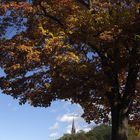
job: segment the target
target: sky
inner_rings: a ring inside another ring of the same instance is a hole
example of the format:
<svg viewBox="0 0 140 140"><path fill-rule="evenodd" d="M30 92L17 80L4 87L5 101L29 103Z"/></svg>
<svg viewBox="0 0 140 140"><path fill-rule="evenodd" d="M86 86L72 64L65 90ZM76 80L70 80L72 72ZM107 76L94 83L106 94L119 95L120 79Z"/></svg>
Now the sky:
<svg viewBox="0 0 140 140"><path fill-rule="evenodd" d="M23 105L22 106L18 104L18 100L14 100L12 97L1 93L0 96L0 140L55 140L59 138L64 134L66 133L70 133L71 129L71 125L74 116L75 122L75 126L77 131L81 130L88 131L95 125L94 123L88 124L80 117L83 111L81 107L80 106L75 104L71 104L70 102L60 101L56 101L52 103L51 107L47 108L35 108L27 104Z"/></svg>

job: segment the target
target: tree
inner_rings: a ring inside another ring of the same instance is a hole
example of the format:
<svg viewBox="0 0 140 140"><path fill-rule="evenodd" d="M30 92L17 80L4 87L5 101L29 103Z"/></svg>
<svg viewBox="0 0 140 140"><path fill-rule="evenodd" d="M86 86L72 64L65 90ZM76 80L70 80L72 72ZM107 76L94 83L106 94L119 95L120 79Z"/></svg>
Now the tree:
<svg viewBox="0 0 140 140"><path fill-rule="evenodd" d="M79 132L73 136L74 135L68 134L66 134L59 139L60 140L83 140L81 139L86 140L110 140L111 135L110 131L111 133L111 126L106 125L102 124L103 125L97 126L88 132L84 133L86 132ZM138 131L135 129L129 126L128 136L128 140L140 140L140 138L139 131Z"/></svg>
<svg viewBox="0 0 140 140"><path fill-rule="evenodd" d="M88 137L87 138L84 132L80 132L80 133L75 134L77 135L66 134L62 137L59 139L57 140L89 140Z"/></svg>
<svg viewBox="0 0 140 140"><path fill-rule="evenodd" d="M0 44L0 66L5 71L6 76L1 77L0 84L3 93L7 94L19 99L21 104L27 102L34 106L46 107L50 106L51 102L58 99L70 100L81 105L84 110L83 117L88 121L93 120L99 122L105 122L109 121L109 114L111 111L112 121L112 140L127 140L127 133L128 121L132 123L138 124L140 120L139 104L140 104L140 72L140 26L139 1L123 0L124 1L115 0L100 0L96 1L92 0L52 0L48 1L44 0L35 0L29 1L23 0L13 1L2 0L0 9L1 13L0 18L0 33L1 37ZM7 37L7 33L9 35L10 29L15 30L11 35Z"/></svg>

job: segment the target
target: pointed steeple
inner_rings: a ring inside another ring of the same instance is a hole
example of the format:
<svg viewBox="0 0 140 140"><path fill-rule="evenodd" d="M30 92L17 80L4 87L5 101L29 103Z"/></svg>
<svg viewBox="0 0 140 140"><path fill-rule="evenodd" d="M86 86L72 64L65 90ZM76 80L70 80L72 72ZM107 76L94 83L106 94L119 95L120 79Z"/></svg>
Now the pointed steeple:
<svg viewBox="0 0 140 140"><path fill-rule="evenodd" d="M72 123L72 125L71 134L75 134L76 132L74 121L74 117Z"/></svg>

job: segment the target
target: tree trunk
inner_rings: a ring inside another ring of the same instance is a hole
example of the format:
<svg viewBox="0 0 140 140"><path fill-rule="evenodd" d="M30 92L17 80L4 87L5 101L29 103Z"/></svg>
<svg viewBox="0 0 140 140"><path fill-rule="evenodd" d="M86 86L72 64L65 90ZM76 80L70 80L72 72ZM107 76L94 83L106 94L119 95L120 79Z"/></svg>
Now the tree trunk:
<svg viewBox="0 0 140 140"><path fill-rule="evenodd" d="M121 109L118 107L112 107L111 113L112 117L112 133L111 140L127 140L128 138L128 119L127 108L123 109Z"/></svg>

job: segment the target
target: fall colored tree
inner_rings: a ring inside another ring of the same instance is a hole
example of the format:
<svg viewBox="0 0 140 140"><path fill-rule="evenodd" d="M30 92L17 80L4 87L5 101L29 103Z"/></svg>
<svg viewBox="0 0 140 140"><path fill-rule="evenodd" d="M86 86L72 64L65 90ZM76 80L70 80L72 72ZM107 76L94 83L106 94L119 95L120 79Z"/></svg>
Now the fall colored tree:
<svg viewBox="0 0 140 140"><path fill-rule="evenodd" d="M50 106L51 102L58 99L63 99L80 104L84 110L83 117L88 121L105 122L109 121L109 114L111 111L112 123L112 140L127 140L128 135L127 131L128 125L128 121L138 127L140 126L140 61L140 18L139 9L140 5L138 0L54 0L1 0L0 4L0 67L5 71L5 76L0 78L0 86L4 93L19 99L20 103L23 104L27 102L34 106L46 107Z"/></svg>

